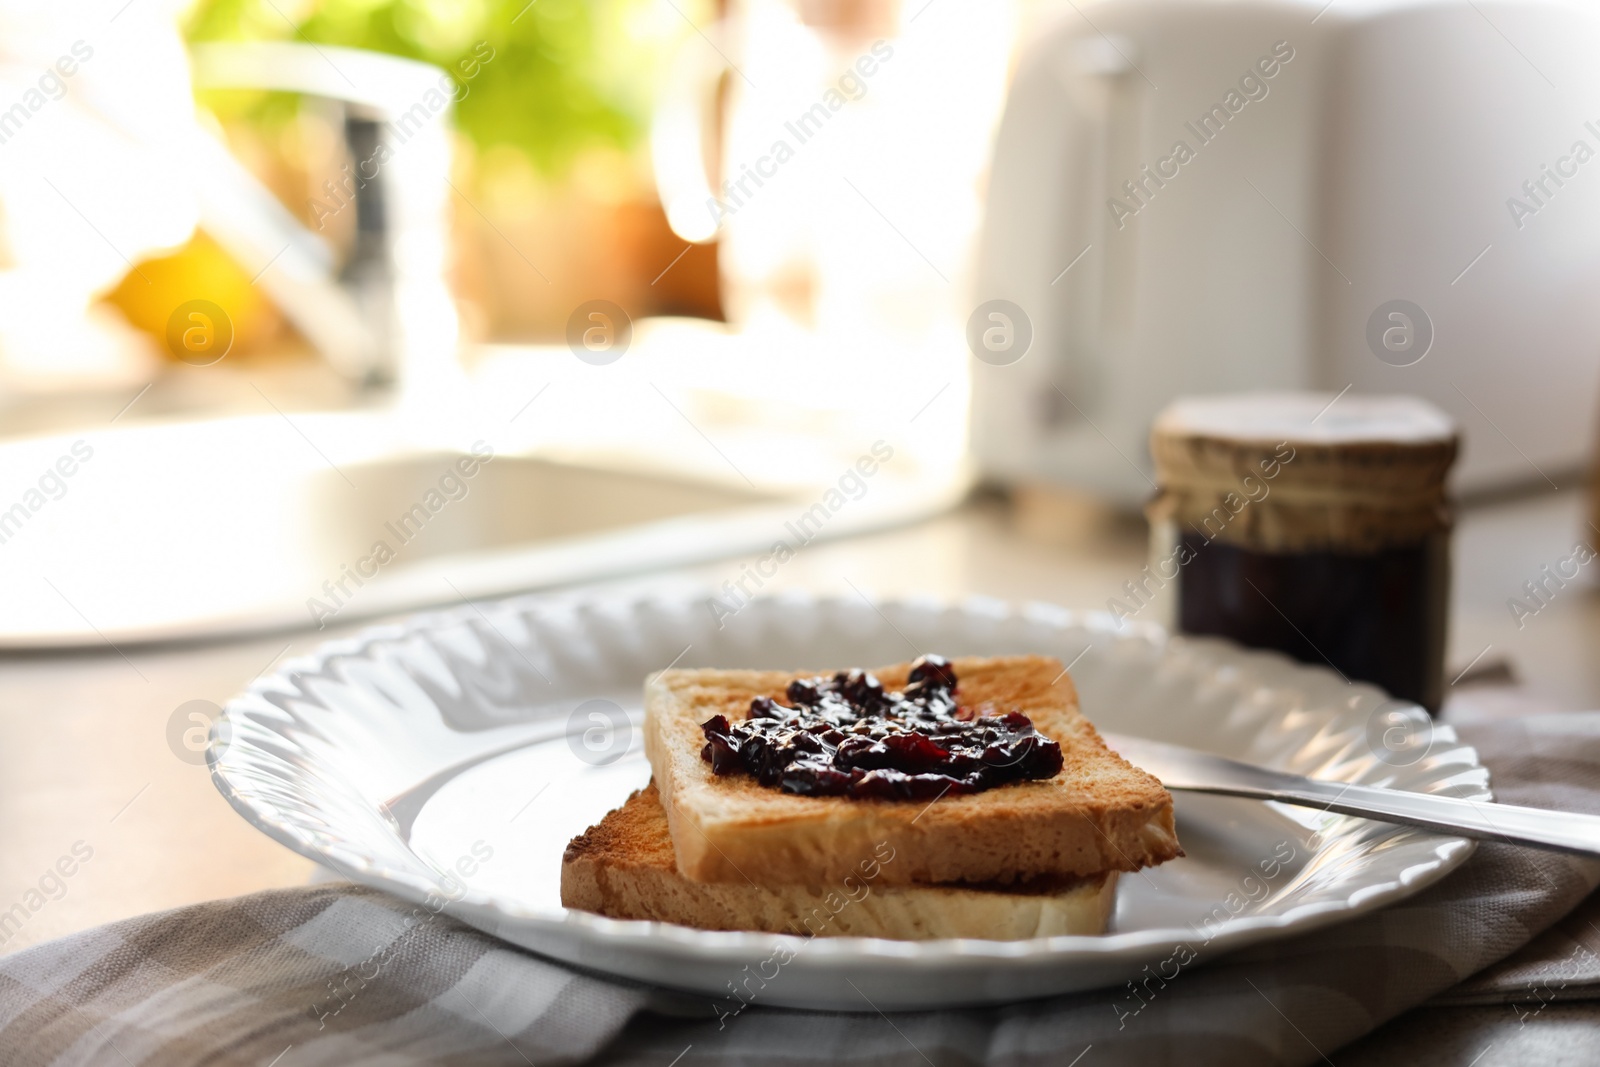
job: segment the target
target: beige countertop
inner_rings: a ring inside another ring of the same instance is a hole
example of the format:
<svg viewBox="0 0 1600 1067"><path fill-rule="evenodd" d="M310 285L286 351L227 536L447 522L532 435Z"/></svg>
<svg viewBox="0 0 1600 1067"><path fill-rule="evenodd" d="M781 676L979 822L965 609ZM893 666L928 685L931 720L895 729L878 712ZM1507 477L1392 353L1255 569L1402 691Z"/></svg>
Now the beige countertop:
<svg viewBox="0 0 1600 1067"><path fill-rule="evenodd" d="M169 727L179 706L196 699L222 703L272 664L341 633L332 629L205 646L0 657L0 916L26 899L30 915L15 930L0 926L0 954L108 921L210 899L306 882L314 864L269 840L236 816L212 786L204 766L180 757L169 742ZM1581 540L1592 546L1600 537L1584 520L1584 495L1571 489L1470 508L1461 515L1455 543L1456 580L1451 631L1451 676L1476 659L1473 673L1451 691L1447 717L1497 714L1509 688L1471 682L1488 665L1506 661L1520 681L1518 696L1553 709L1600 708L1600 599L1592 582L1600 561L1592 562L1534 613L1517 620L1507 602ZM1135 523L1086 524L1054 543L1021 534L1009 508L983 497L952 513L914 526L805 548L766 587L849 592L851 585L882 594L979 595L1101 609L1146 561L1142 532ZM677 572L715 586L740 574L739 560Z"/></svg>

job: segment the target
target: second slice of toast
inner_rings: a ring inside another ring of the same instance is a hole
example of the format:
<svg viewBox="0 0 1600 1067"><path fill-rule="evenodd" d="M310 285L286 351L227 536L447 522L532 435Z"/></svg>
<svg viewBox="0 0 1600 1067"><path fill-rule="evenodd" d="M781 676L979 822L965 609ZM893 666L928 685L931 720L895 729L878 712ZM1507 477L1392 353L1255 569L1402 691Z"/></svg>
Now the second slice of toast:
<svg viewBox="0 0 1600 1067"><path fill-rule="evenodd" d="M751 930L815 937L853 936L911 940L966 938L1005 940L1103 932L1115 903L1116 873L1016 887L954 886L881 886L877 877L895 858L887 849L863 862L837 886L756 887L745 883L696 883L678 873L665 817L653 784L639 791L568 845L561 866L562 904L614 918L658 920L709 930Z"/></svg>
<svg viewBox="0 0 1600 1067"><path fill-rule="evenodd" d="M958 701L982 715L1027 714L1037 730L1061 745L1064 768L1050 779L1015 782L970 795L948 795L931 802L795 795L761 785L747 774L716 775L700 754L706 741L700 725L718 713L733 721L747 718L751 701L760 695L784 702L788 682L833 671L667 670L648 678L645 691L645 746L667 816L679 871L690 880L786 886L836 884L882 846L893 850L895 860L882 866L879 884L998 883L1137 870L1182 855L1174 828L1171 796L1156 779L1112 753L1078 709L1076 690L1060 662L1049 656L956 659ZM874 670L887 690L905 687L909 662Z"/></svg>

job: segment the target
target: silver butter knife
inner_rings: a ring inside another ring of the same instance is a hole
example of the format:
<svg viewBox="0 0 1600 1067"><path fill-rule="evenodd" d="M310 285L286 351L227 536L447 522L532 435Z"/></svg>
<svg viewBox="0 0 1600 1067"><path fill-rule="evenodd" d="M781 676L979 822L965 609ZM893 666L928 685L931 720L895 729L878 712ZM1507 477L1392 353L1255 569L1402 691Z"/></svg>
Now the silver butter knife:
<svg viewBox="0 0 1600 1067"><path fill-rule="evenodd" d="M1445 832L1472 838L1500 841L1591 856L1600 856L1600 817L1316 779L1236 761L1171 744L1103 732L1107 744L1127 760L1157 777L1169 789L1271 800Z"/></svg>

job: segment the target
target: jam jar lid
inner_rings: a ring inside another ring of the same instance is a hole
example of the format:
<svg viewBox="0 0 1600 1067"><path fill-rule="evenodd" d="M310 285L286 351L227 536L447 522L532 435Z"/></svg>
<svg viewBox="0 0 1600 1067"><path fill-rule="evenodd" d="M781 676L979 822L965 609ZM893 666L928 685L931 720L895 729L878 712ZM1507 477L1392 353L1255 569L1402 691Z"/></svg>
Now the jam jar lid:
<svg viewBox="0 0 1600 1067"><path fill-rule="evenodd" d="M1151 519L1192 527L1209 538L1269 552L1330 551L1368 553L1419 542L1449 529L1452 521L1444 482L1460 446L1454 421L1436 407L1418 398L1305 392L1259 393L1183 398L1172 403L1157 416L1150 442L1161 491L1150 506Z"/></svg>

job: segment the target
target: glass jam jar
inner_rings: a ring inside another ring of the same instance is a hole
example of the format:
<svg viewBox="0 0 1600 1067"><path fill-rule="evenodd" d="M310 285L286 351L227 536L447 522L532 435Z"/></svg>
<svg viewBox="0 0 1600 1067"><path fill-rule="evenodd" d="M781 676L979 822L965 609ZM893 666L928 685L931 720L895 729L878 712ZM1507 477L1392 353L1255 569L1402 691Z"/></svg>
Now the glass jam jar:
<svg viewBox="0 0 1600 1067"><path fill-rule="evenodd" d="M1444 482L1458 451L1458 433L1447 415L1424 401L1407 397L1262 393L1179 399L1157 416L1150 443L1161 490L1147 509L1152 531L1152 570L1177 584L1176 627L1182 633L1223 636L1253 647L1279 650L1305 663L1330 665L1347 679L1370 682L1435 714L1441 705L1450 577L1449 546L1452 517Z"/></svg>

